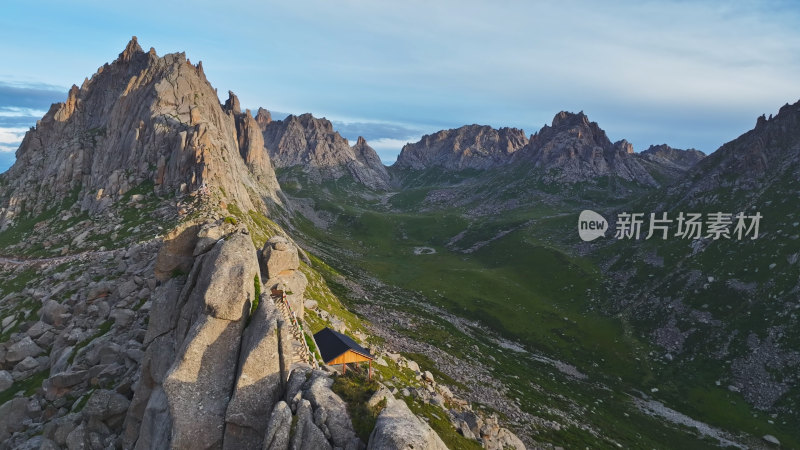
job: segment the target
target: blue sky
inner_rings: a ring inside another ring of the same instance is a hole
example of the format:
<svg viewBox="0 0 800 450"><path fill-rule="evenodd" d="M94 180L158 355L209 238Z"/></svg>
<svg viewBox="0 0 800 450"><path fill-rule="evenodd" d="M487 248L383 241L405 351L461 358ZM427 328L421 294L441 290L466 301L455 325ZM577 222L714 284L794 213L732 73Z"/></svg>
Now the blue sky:
<svg viewBox="0 0 800 450"><path fill-rule="evenodd" d="M781 105L800 99L800 8L793 1L561 1L557 2L497 1L377 2L373 1L245 2L198 1L189 3L141 1L134 3L79 1L61 2L5 1L0 16L0 172L8 167L24 132L55 101L64 101L69 85L79 84L102 64L114 59L133 34L146 50L152 46L160 54L184 50L192 61L202 60L209 79L219 92L236 91L243 106L297 114L308 112L331 119L343 135L351 140L363 134L387 163L393 162L402 145L432 131L473 123L523 128L528 134L534 133L560 110L583 111L604 128L612 140L629 139L638 151L663 142L679 148L694 147L709 152L753 127L757 115L775 113Z"/></svg>

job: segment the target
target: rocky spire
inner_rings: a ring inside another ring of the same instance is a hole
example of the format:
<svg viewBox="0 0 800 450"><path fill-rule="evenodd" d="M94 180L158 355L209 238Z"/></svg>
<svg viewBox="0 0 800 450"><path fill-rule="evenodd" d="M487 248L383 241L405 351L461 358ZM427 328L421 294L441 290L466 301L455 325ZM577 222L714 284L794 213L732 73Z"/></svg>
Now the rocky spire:
<svg viewBox="0 0 800 450"><path fill-rule="evenodd" d="M144 53L143 50L139 44L136 36L132 36L131 40L128 43L122 53L119 54L118 60L124 62L131 61L133 57L137 54Z"/></svg>
<svg viewBox="0 0 800 450"><path fill-rule="evenodd" d="M233 92L229 90L228 92L229 96L224 105L224 109L229 112L232 112L237 115L241 113L241 109L239 100L237 96Z"/></svg>
<svg viewBox="0 0 800 450"><path fill-rule="evenodd" d="M78 95L80 91L76 84L71 87L68 93L68 96L66 101L61 108L55 115L55 120L58 121L63 122L70 118L75 111L77 107L78 103Z"/></svg>
<svg viewBox="0 0 800 450"><path fill-rule="evenodd" d="M272 121L271 115L269 111L263 108L259 107L255 118L256 122L263 131Z"/></svg>
<svg viewBox="0 0 800 450"><path fill-rule="evenodd" d="M588 117L581 110L578 114L565 111L561 111L555 115L552 121L552 127L555 128L560 126L569 125L578 125L582 124L587 125L589 124Z"/></svg>
<svg viewBox="0 0 800 450"><path fill-rule="evenodd" d="M242 158L257 178L269 178L274 172L269 156L265 148L261 128L249 109L243 114L239 114L235 115L235 119L239 149Z"/></svg>
<svg viewBox="0 0 800 450"><path fill-rule="evenodd" d="M623 138L622 140L618 141L614 143L614 147L623 153L628 154L632 154L634 153L634 149L632 144Z"/></svg>

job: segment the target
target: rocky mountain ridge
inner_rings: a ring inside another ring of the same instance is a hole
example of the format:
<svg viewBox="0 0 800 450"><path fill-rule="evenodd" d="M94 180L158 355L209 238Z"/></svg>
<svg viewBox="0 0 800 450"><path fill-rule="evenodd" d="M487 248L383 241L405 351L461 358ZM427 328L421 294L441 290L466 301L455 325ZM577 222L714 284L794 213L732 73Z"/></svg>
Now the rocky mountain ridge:
<svg viewBox="0 0 800 450"><path fill-rule="evenodd" d="M793 104L786 104L780 108L778 114L768 118L763 115L758 118L754 128L722 146L717 151L700 161L687 175L686 180L672 188L671 192L676 193L685 190L684 196L696 196L716 190L723 189L733 192L750 190L765 191L767 187L784 180L788 176L790 180L797 175L798 159L798 146L797 137L800 133L800 101Z"/></svg>
<svg viewBox="0 0 800 450"><path fill-rule="evenodd" d="M705 153L698 150L692 149L683 150L673 148L666 144L653 145L639 154L641 164L658 180L669 180L665 184L678 180L689 170L706 157Z"/></svg>
<svg viewBox="0 0 800 450"><path fill-rule="evenodd" d="M797 294L800 290L797 267L799 256L794 242L798 240L800 177L800 102L783 106L777 115L768 119L762 115L753 128L698 162L679 181L636 202L631 208L644 211L665 211L673 220L680 214L693 213L730 215L727 238L714 239L705 233L693 240L670 239L657 242L618 242L593 250L600 254L614 253L614 257L597 256L606 264L605 270L620 282L616 300L608 306L613 312L625 311L663 352L662 357L674 377L682 377L686 372L742 397L757 410L790 422L797 413L797 369L800 365L800 341L791 330L797 328ZM757 217L758 236L753 227L741 237L735 233L739 213L745 217L745 228L753 226L751 219ZM633 270L628 263L632 259L646 262Z"/></svg>
<svg viewBox="0 0 800 450"><path fill-rule="evenodd" d="M515 156L518 161L527 161L537 168L546 171L545 178L556 181L571 182L585 181L604 176L613 176L628 181L633 181L643 185L655 186L657 183L644 167L640 164L631 144L624 140L612 143L596 122L591 122L583 112L575 114L562 111L555 116L550 127L546 125L530 139L530 143Z"/></svg>
<svg viewBox="0 0 800 450"><path fill-rule="evenodd" d="M304 114L299 116L291 115L283 120L272 121L265 110L260 110L259 124L263 133L265 143L275 164L279 168L299 167L313 179L318 182L331 179L338 179L345 175L349 175L362 184L372 189L385 190L389 188L389 178L386 170L377 154L361 136L352 147L338 132L334 131L331 122L324 118L318 119L309 114Z"/></svg>
<svg viewBox="0 0 800 450"><path fill-rule="evenodd" d="M676 149L666 144L652 145L639 154L645 159L652 160L659 160L669 162L677 166L682 169L687 170L707 156L703 152L695 149L685 149L687 150Z"/></svg>
<svg viewBox="0 0 800 450"><path fill-rule="evenodd" d="M456 171L467 169L488 169L507 164L511 155L529 143L523 130L512 128L495 129L489 126L467 125L456 129L443 130L433 134L424 136L416 143L404 145L393 167L395 169L405 169L422 170L436 167L443 170Z"/></svg>
<svg viewBox="0 0 800 450"><path fill-rule="evenodd" d="M522 130L511 128L494 129L487 126L471 125L423 136L419 142L405 145L392 168L395 172L421 171L436 168L446 172L457 172L467 169L486 170L504 167L528 167L533 169L531 175L542 177L547 182L554 181L563 183L592 182L602 177L611 177L652 187L660 185L654 175L664 182L671 183L702 158L702 152L678 150L667 146L653 147L640 154L634 153L632 145L624 140L612 143L596 122L591 122L583 112L575 114L563 111L556 114L550 126L546 125L528 139Z"/></svg>
<svg viewBox="0 0 800 450"><path fill-rule="evenodd" d="M27 133L17 153L17 162L2 176L0 198L0 230L7 230L22 218L43 216L55 204L75 196L75 204L62 205L62 209L74 208L72 215L104 213L135 188L144 185L153 186L153 192L166 198L203 190L228 188L222 197L246 210L269 208L282 203L277 180L252 117L246 117L236 108L222 108L202 69L202 63L193 66L181 52L158 57L153 49L145 54L134 37L114 62L103 66L79 88L73 85L65 103L54 104L43 118Z"/></svg>

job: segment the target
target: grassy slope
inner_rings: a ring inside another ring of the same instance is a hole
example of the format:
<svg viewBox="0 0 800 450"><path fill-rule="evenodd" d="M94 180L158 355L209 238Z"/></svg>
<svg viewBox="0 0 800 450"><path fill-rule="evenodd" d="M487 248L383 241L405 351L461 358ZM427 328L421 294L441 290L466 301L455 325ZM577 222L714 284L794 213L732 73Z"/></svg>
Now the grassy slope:
<svg viewBox="0 0 800 450"><path fill-rule="evenodd" d="M569 379L548 366L498 348L493 341L476 342L439 318L426 317L434 322L404 332L438 346L450 344L449 352L469 359L470 353L458 351L475 345L495 356L494 375L517 393L521 407L542 417L557 419L551 408L568 412L602 433L598 435L571 425L556 431L542 431L538 439L559 444L600 446L621 445L640 448L657 447L668 441L687 448L707 447L713 444L634 410L625 392L660 385L648 356L652 349L630 329L627 323L594 311L608 294L602 276L592 260L573 256L562 250L555 236L573 228L574 217L559 216L552 205L528 206L492 219L469 220L458 210L412 212L430 189L424 188L406 191L390 200L391 210L376 200L359 200L353 186L346 181L324 185L319 191L312 185L301 184L289 194L310 198L328 198L316 205L337 215L337 219L326 232L301 219L296 224L308 240L326 243L326 248L344 250L330 255L329 262L344 270L364 272L394 286L410 291L459 315L480 320L502 334L522 342L530 349L571 363L590 376L588 383ZM501 231L514 230L469 254L452 251L445 244L465 229L464 237L456 243L462 249L495 236ZM730 416L713 422L734 430L742 429L735 424L750 411L726 412ZM415 255L413 249L420 246L435 248L436 254ZM525 378L531 383L518 383Z"/></svg>
<svg viewBox="0 0 800 450"><path fill-rule="evenodd" d="M731 360L748 352L746 341L750 334L765 338L773 326L787 329L779 341L783 348L800 349L797 317L785 303L792 298L791 291L798 282L797 270L787 266L789 257L798 251L795 244L800 228L794 224L800 222L800 205L796 192L800 192L800 184L789 176L781 176L761 192L743 192L723 188L705 195L711 200L690 205L686 200L663 193L659 197L640 199L630 209L637 211L654 211L661 204L674 205L670 211L673 219L679 211L708 213L718 211L736 213L747 207L750 214L759 211L762 216L759 240L724 239L711 243L701 252L693 255L690 242L676 238L642 242L614 242L592 255L597 262L620 256L611 269L621 270L628 266L637 269L621 296L633 299L640 296L651 298L682 298L685 305L700 311L710 312L722 325L697 328L697 324L680 324L682 329L694 330L684 344L685 351L700 356L671 363L658 362L653 365L660 383L659 398L669 405L707 423L733 430L742 430L757 436L772 434L788 447L800 447L800 430L796 426L800 418L800 396L796 387L778 403L786 412L773 417L750 406L739 393L729 391ZM665 315L655 308L650 315L639 308L620 312L638 330L653 330L663 323ZM664 258L664 267L630 263L649 253ZM734 329L738 332L729 345L732 353L718 360L710 355L725 345L727 338ZM730 280L760 286L749 294L735 290L726 283ZM686 279L691 270L702 274L700 286L687 288ZM770 270L773 263L781 266ZM705 282L712 276L713 282Z"/></svg>

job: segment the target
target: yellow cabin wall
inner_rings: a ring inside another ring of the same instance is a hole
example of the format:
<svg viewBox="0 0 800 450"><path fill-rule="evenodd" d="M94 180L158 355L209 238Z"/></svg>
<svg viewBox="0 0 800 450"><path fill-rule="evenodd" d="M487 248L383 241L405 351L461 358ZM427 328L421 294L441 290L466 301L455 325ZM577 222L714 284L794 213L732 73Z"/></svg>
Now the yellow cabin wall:
<svg viewBox="0 0 800 450"><path fill-rule="evenodd" d="M370 361L370 359L363 356L350 350L341 355L326 363L329 365L333 365L354 363Z"/></svg>

